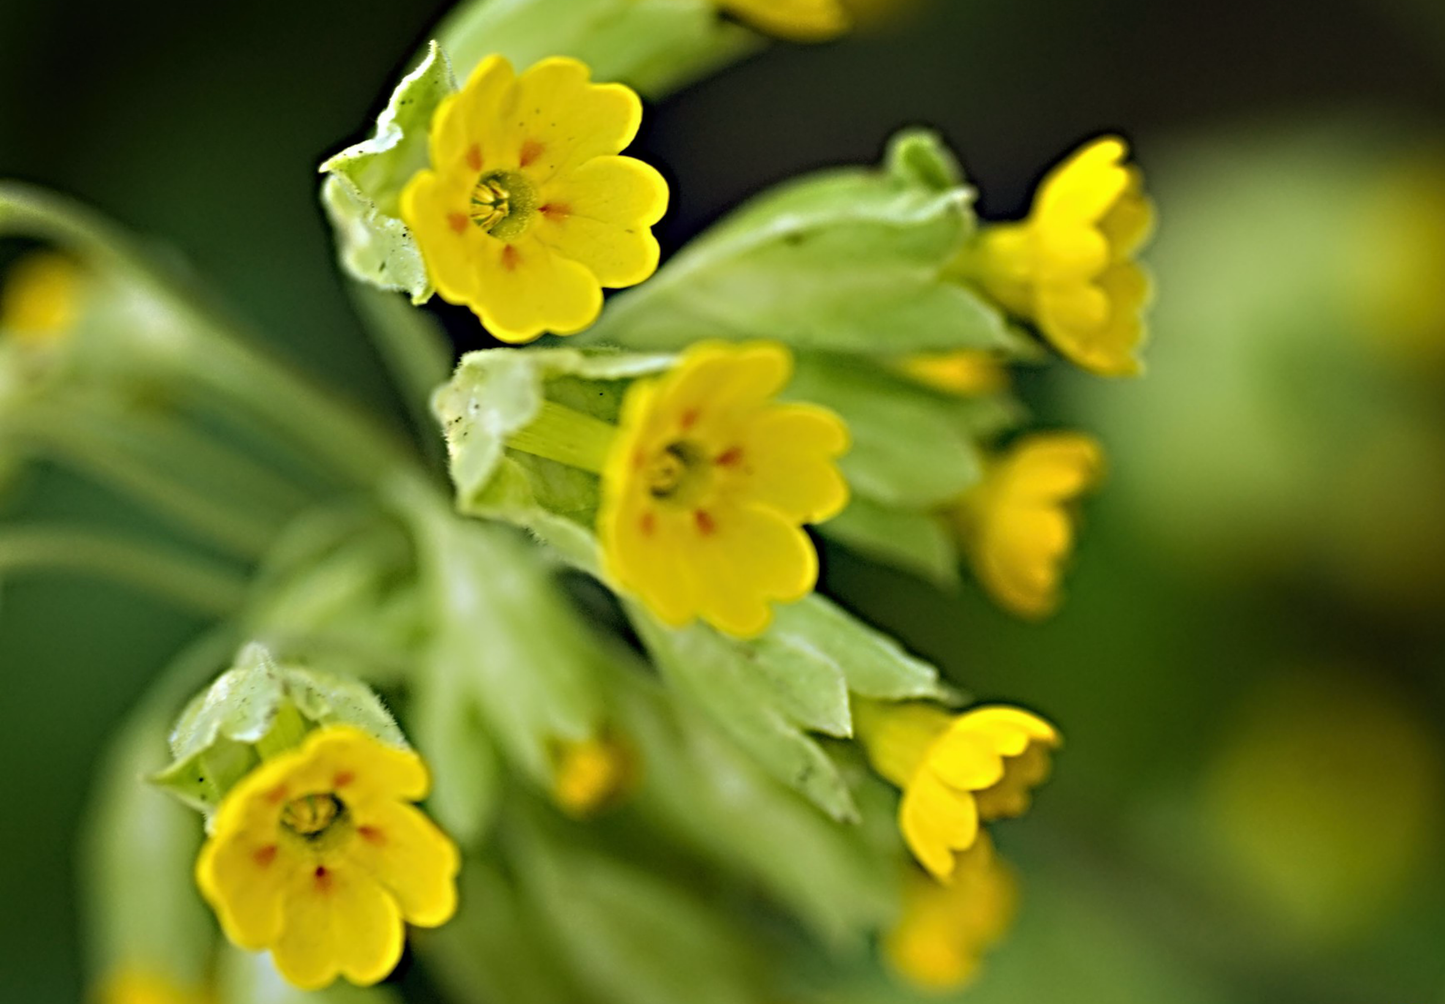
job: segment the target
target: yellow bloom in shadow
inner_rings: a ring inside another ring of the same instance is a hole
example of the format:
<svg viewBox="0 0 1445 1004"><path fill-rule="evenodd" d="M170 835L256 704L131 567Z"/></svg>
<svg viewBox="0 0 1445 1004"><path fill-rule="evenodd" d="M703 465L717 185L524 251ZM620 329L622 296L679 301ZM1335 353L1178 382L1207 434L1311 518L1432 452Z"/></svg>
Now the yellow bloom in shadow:
<svg viewBox="0 0 1445 1004"><path fill-rule="evenodd" d="M8 338L20 343L39 346L55 342L69 330L78 315L83 279L80 266L70 258L54 252L39 251L21 258L9 269L0 292L0 327Z"/></svg>
<svg viewBox="0 0 1445 1004"><path fill-rule="evenodd" d="M1045 617L1057 608L1064 562L1073 549L1075 522L1070 510L1080 496L1094 488L1104 475L1102 448L1092 438L1076 433L1045 433L1027 437L990 465L983 480L960 500L950 513L977 579L1000 606L1018 615L1034 618Z"/></svg>
<svg viewBox="0 0 1445 1004"><path fill-rule="evenodd" d="M507 342L527 342L546 332L573 334L589 326L600 313L603 287L626 287L642 282L656 270L660 250L649 229L665 213L669 191L659 172L641 161L616 155L631 143L641 122L642 106L635 92L620 84L592 84L587 66L570 58L547 58L518 77L507 60L496 55L481 61L462 91L443 100L434 115L430 136L431 167L418 172L400 195L401 214L421 249L430 277L444 300L469 306L493 335Z"/></svg>
<svg viewBox="0 0 1445 1004"><path fill-rule="evenodd" d="M1037 192L1029 216L1024 222L986 226L958 264L960 273L980 283L985 291L1009 311L1034 323L1051 344L1077 365L1104 376L1137 375L1142 369L1137 354L1146 336L1143 315L1150 293L1150 280L1134 258L1154 227L1154 209L1143 193L1142 172L1125 162L1128 146L1119 138L1105 136L1086 145L1046 175Z"/></svg>
<svg viewBox="0 0 1445 1004"><path fill-rule="evenodd" d="M1009 384L1009 370L995 354L977 350L959 350L950 352L909 356L902 360L899 367L903 373L914 380L938 391L965 397L990 395L1006 390Z"/></svg>
<svg viewBox="0 0 1445 1004"><path fill-rule="evenodd" d="M827 40L843 33L851 26L851 20L842 0L716 0L718 7L764 32L786 39L805 42Z"/></svg>
<svg viewBox="0 0 1445 1004"><path fill-rule="evenodd" d="M636 782L637 766L635 753L625 744L615 737L604 735L580 741L558 743L553 751L554 771L553 797L558 806L569 815L579 819L590 816L623 798Z"/></svg>
<svg viewBox="0 0 1445 1004"><path fill-rule="evenodd" d="M899 827L912 854L934 877L947 882L954 874L960 853L971 849L980 835L980 823L1023 815L1030 803L1032 789L1046 781L1051 765L1050 751L1060 746L1061 738L1051 724L1028 712L1006 706L986 706L956 715L924 703L885 704L858 702L858 734L877 773L904 791L899 812Z"/></svg>
<svg viewBox="0 0 1445 1004"><path fill-rule="evenodd" d="M703 343L690 348L668 374L632 385L624 401L619 430L605 465L598 529L607 570L620 587L636 594L662 622L679 627L699 617L727 634L747 638L761 633L772 620L770 601L794 602L812 591L818 572L816 551L800 524L821 522L840 512L848 500L848 488L835 462L850 443L845 424L831 412L814 405L774 401L791 377L792 357L782 345Z"/></svg>
<svg viewBox="0 0 1445 1004"><path fill-rule="evenodd" d="M235 786L220 806L195 868L198 884L230 941L250 951L269 949L279 973L302 990L326 987L340 974L358 985L371 985L387 977L401 956L405 922L431 928L445 923L455 911L459 854L454 844L411 802L422 798L430 787L426 768L416 753L391 747L350 726L328 726L310 733L301 745L264 762Z"/></svg>
<svg viewBox="0 0 1445 1004"><path fill-rule="evenodd" d="M156 972L142 969L125 969L114 974L101 983L94 998L98 1004L210 1004L214 997L200 988L183 985Z"/></svg>
<svg viewBox="0 0 1445 1004"><path fill-rule="evenodd" d="M883 953L893 971L921 990L941 992L960 989L973 981L987 952L999 943L1009 930L1017 912L1018 890L1016 875L999 856L985 830L967 851L957 854L954 874L948 884L940 883L913 869L905 885L901 919L883 940Z"/></svg>

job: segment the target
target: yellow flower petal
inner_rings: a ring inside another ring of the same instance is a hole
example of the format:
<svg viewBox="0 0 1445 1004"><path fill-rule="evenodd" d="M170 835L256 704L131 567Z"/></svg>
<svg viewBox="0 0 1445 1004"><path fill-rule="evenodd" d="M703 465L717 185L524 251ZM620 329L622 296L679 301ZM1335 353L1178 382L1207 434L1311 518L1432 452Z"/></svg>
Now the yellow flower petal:
<svg viewBox="0 0 1445 1004"><path fill-rule="evenodd" d="M495 338L514 343L531 341L547 330L559 334L572 334L589 326L601 310L602 292L594 275L584 266L552 250L531 234L514 244L490 239L481 250L481 270L488 278L484 292L474 293L469 304Z"/></svg>
<svg viewBox="0 0 1445 1004"><path fill-rule="evenodd" d="M841 0L717 0L719 7L765 32L787 39L798 41L820 41L832 38L848 30L851 21Z"/></svg>
<svg viewBox="0 0 1445 1004"><path fill-rule="evenodd" d="M457 903L455 879L460 867L460 857L455 845L421 811L410 805L393 801L383 801L355 813L359 838L348 847L349 858L369 874L394 897L405 920L419 927L437 927L449 920L455 912Z"/></svg>
<svg viewBox="0 0 1445 1004"><path fill-rule="evenodd" d="M848 487L834 461L849 448L848 429L834 413L810 404L781 405L761 412L748 424L739 442L741 453L736 465L737 477L749 481L748 491L766 505L798 522L818 523L837 515L848 502Z"/></svg>
<svg viewBox="0 0 1445 1004"><path fill-rule="evenodd" d="M749 506L694 510L697 539L690 542L698 590L699 616L724 632L739 637L753 637L763 632L772 620L771 601L793 602L810 593L817 579L817 555L808 536L794 523L767 508Z"/></svg>
<svg viewBox="0 0 1445 1004"><path fill-rule="evenodd" d="M577 60L565 57L554 57L542 60L518 78L507 121L510 145L505 150L540 187L560 174L579 168L592 158L617 154L634 140L642 119L642 103L634 91L622 84L592 84L589 67Z"/></svg>
<svg viewBox="0 0 1445 1004"><path fill-rule="evenodd" d="M957 790L947 785L931 770L922 770L905 789L900 807L900 828L910 849L922 865L938 879L947 879L954 870L955 851L965 850L972 845L979 831L979 818L975 801L969 792Z"/></svg>
<svg viewBox="0 0 1445 1004"><path fill-rule="evenodd" d="M625 156L597 157L564 174L540 190L542 209L534 227L537 239L556 252L589 268L603 286L626 287L643 281L657 269L660 247L648 228L660 220L667 207L668 188L660 174L648 164Z"/></svg>
<svg viewBox="0 0 1445 1004"><path fill-rule="evenodd" d="M0 327L6 330L7 336L23 343L38 345L49 343L62 336L73 324L78 314L83 284L82 270L74 260L56 252L38 251L26 255L10 266L0 287Z"/></svg>
<svg viewBox="0 0 1445 1004"><path fill-rule="evenodd" d="M403 945L403 925L396 903L365 871L354 867L318 865L315 869L295 875L288 891L286 923L280 937L271 948L277 970L292 984L304 990L322 989L341 975L357 985L372 985L384 979L399 961Z"/></svg>
<svg viewBox="0 0 1445 1004"><path fill-rule="evenodd" d="M501 56L492 55L482 60L473 71L462 90L443 99L434 113L429 145L434 169L448 173L463 166L472 174L464 179L468 190L474 183L476 174L499 167L511 166L512 161L508 156L509 120L517 78L510 62Z"/></svg>

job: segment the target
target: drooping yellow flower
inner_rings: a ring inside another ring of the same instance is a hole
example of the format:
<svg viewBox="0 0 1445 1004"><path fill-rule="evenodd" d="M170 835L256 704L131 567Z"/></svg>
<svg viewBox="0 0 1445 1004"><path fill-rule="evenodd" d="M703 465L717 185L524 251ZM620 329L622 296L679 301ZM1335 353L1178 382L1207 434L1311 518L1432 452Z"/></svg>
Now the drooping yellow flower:
<svg viewBox="0 0 1445 1004"><path fill-rule="evenodd" d="M580 741L559 743L554 750L554 800L563 811L576 818L584 818L592 815L621 798L636 781L636 755L627 745L615 737L603 735Z"/></svg>
<svg viewBox="0 0 1445 1004"><path fill-rule="evenodd" d="M7 337L23 344L42 345L55 341L69 329L77 317L83 281L80 266L69 257L54 252L40 251L21 258L9 269L0 292L0 325Z"/></svg>
<svg viewBox="0 0 1445 1004"><path fill-rule="evenodd" d="M691 347L665 376L634 383L625 397L619 429L604 467L598 529L607 570L620 587L636 594L665 623L679 627L699 617L722 631L740 637L756 636L772 621L771 601L794 602L812 590L819 570L814 546L800 525L828 520L846 505L849 490L834 461L849 446L847 428L835 414L814 405L774 401L792 374L792 356L782 345L704 343Z"/></svg>
<svg viewBox="0 0 1445 1004"><path fill-rule="evenodd" d="M301 744L262 763L230 791L214 817L211 836L199 854L196 871L198 884L230 941L250 951L269 949L279 972L298 988L318 990L342 976L359 985L372 985L391 973L402 953L405 921L423 927L438 927L454 914L459 856L454 844L412 802L425 796L430 783L424 764L416 753L391 747L350 726L327 726L310 733Z"/></svg>
<svg viewBox="0 0 1445 1004"><path fill-rule="evenodd" d="M1017 877L998 855L987 832L982 830L970 848L956 855L955 871L949 883L940 883L913 869L905 885L901 919L882 941L884 954L894 972L924 991L958 990L973 981L987 952L1001 941L1013 922L1018 903Z"/></svg>
<svg viewBox="0 0 1445 1004"><path fill-rule="evenodd" d="M851 20L842 0L716 0L717 6L725 12L733 15L762 31L786 39L805 42L826 40L843 33L850 27Z"/></svg>
<svg viewBox="0 0 1445 1004"><path fill-rule="evenodd" d="M1022 222L987 226L959 263L960 274L975 280L1007 310L1035 324L1047 340L1065 356L1084 369L1106 376L1137 375L1142 368L1137 354L1146 336L1143 314L1150 292L1149 278L1134 258L1152 231L1155 210L1143 193L1142 172L1125 161L1129 148L1120 138L1106 137L1090 142L1049 173L1041 183L1028 218Z"/></svg>
<svg viewBox="0 0 1445 1004"><path fill-rule="evenodd" d="M1103 476L1102 448L1092 438L1076 433L1044 433L1027 437L990 465L983 480L960 500L951 512L963 546L979 581L1000 606L1024 617L1038 618L1051 614L1058 604L1064 561L1072 551L1075 529L1071 508L1079 497L1094 488Z"/></svg>
<svg viewBox="0 0 1445 1004"><path fill-rule="evenodd" d="M214 998L202 989L183 985L157 972L141 969L126 969L113 974L101 983L95 996L96 1004L207 1004Z"/></svg>
<svg viewBox="0 0 1445 1004"><path fill-rule="evenodd" d="M656 170L635 158L616 156L633 140L641 121L641 102L633 91L621 84L592 84L587 66L571 58L547 58L518 77L507 59L493 55L480 63L463 89L443 100L434 115L430 136L431 167L418 172L401 194L400 209L421 250L431 278L444 300L469 306L493 335L507 342L527 342L546 332L573 334L589 326L601 311L602 287L627 287L646 280L657 268L659 248L649 228L663 216L668 200L667 184Z"/></svg>
<svg viewBox="0 0 1445 1004"><path fill-rule="evenodd" d="M904 791L899 812L899 826L910 851L931 874L945 882L954 874L958 854L972 847L980 834L980 823L1019 816L1027 810L1032 790L1048 778L1051 751L1062 741L1052 725L1031 713L1005 706L985 706L957 715L924 703L882 704L858 702L858 734L877 773Z"/></svg>
<svg viewBox="0 0 1445 1004"><path fill-rule="evenodd" d="M946 393L969 397L999 393L1007 388L1009 381L1008 369L995 354L976 350L958 350L953 352L914 355L901 359L900 368L904 374L927 386Z"/></svg>

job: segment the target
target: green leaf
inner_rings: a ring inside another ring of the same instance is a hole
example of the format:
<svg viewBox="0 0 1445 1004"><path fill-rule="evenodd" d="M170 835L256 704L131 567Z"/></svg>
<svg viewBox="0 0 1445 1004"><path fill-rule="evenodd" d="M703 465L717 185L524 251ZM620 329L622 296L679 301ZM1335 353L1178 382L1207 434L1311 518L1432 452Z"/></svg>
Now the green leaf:
<svg viewBox="0 0 1445 1004"><path fill-rule="evenodd" d="M399 199L402 189L417 171L427 166L429 128L434 111L443 98L457 89L447 57L435 42L431 43L419 66L401 81L378 120L373 136L334 155L319 167L327 176L321 196L337 236L341 263L354 278L385 289L406 291L415 303L425 302L434 292L418 247L400 217Z"/></svg>
<svg viewBox="0 0 1445 1004"><path fill-rule="evenodd" d="M453 60L459 76L464 77L485 57L494 53L506 56L520 72L546 56L571 56L589 65L596 80L624 82L652 99L660 98L676 87L695 80L756 48L761 41L754 33L718 18L715 0L475 0L459 5L437 31L439 40Z"/></svg>
<svg viewBox="0 0 1445 1004"><path fill-rule="evenodd" d="M839 169L792 182L753 201L690 244L648 283L612 299L599 322L583 337L639 349L676 349L701 339L772 338L799 348L878 356L963 348L1011 350L1016 339L995 307L942 273L974 232L973 191L961 183L953 156L930 134L910 131L895 140L883 170Z"/></svg>
<svg viewBox="0 0 1445 1004"><path fill-rule="evenodd" d="M540 530L556 524L555 516L562 515L591 531L599 494L596 474L506 447L508 440L537 421L545 401L551 401L605 422L615 422L628 381L665 369L672 357L664 355L631 355L609 350L543 349L490 349L464 355L452 379L435 393L433 407L447 438L450 471L460 512L497 518Z"/></svg>
<svg viewBox="0 0 1445 1004"><path fill-rule="evenodd" d="M930 513L890 508L865 497L855 495L843 512L818 528L824 535L866 558L904 570L945 588L957 585L959 580L957 547L939 517Z"/></svg>
<svg viewBox="0 0 1445 1004"><path fill-rule="evenodd" d="M836 820L852 821L858 815L851 794L833 762L804 730L813 722L824 722L838 735L848 735L852 729L841 670L829 660L808 659L806 652L781 647L764 655L755 650L758 643L729 638L701 623L680 629L668 629L635 604L629 604L632 620L668 685L709 715L772 776L795 789ZM808 679L785 684L789 670ZM765 658L773 661L765 668L762 664Z"/></svg>

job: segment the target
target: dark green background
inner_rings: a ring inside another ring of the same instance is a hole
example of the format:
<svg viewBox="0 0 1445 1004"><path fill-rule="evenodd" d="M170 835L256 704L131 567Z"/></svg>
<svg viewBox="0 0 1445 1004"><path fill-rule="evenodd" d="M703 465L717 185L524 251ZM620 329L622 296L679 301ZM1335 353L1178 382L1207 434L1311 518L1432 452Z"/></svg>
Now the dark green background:
<svg viewBox="0 0 1445 1004"><path fill-rule="evenodd" d="M1112 128L1131 136L1144 163L1184 136L1230 123L1360 110L1438 124L1444 107L1445 19L1429 2L1212 2L938 0L929 18L906 34L806 49L780 47L651 109L639 147L672 181L675 206L659 232L670 249L759 187L821 164L872 160L893 128L918 121L942 128L983 190L986 216L1020 212L1041 169L1084 137ZM444 4L55 3L0 0L0 172L78 194L133 227L175 245L286 352L385 409L397 406L348 310L315 198L318 160L361 134ZM1068 847L1024 849L1114 880L1094 883L1118 905L1151 898L1152 877L1091 855L1143 790L1158 791L1185 774L1233 690L1276 654L1369 642L1367 628L1340 643L1338 618L1305 595L1224 596L1140 549L1106 494L1097 505L1064 613L1042 628L1017 624L974 599L948 598L834 555L829 578L849 601L952 670L981 696L1007 696L1044 709L1064 723L1073 743L1062 779L1042 804L1039 827L1084 835ZM156 603L104 585L32 579L4 583L0 620L0 1001L75 1001L80 991L73 843L92 765L106 734L167 655L200 627ZM1189 924L1155 924L1145 909L1137 933L1143 954L1175 960L1185 973L1225 971L1215 983L1244 1001L1367 1000L1330 980L1293 979L1313 967L1302 958L1261 976L1193 943ZM140 520L111 499L43 471L0 502L0 513L84 514L120 524ZM1417 944L1396 934L1361 954L1359 972L1392 959L1412 987L1445 987L1430 949L1445 932L1438 909L1421 904ZM1406 660L1398 671L1403 685L1436 702L1432 664ZM1063 413L1050 385L1033 388L1044 414L1088 426L1089 416ZM467 314L444 313L461 349L481 344Z"/></svg>

